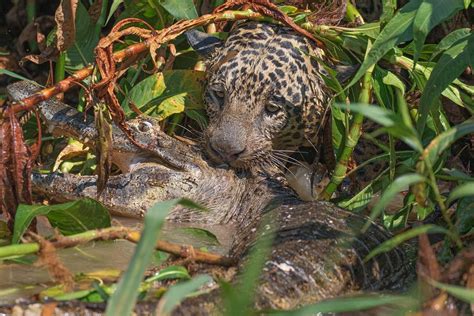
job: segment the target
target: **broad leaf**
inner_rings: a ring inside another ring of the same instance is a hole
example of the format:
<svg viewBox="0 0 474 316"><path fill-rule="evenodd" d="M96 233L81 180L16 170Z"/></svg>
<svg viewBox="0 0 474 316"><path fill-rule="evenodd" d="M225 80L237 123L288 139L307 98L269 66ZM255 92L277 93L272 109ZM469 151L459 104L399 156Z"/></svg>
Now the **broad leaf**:
<svg viewBox="0 0 474 316"><path fill-rule="evenodd" d="M162 7L166 9L171 15L177 19L193 19L199 17L197 12L193 0L161 0L160 3Z"/></svg>
<svg viewBox="0 0 474 316"><path fill-rule="evenodd" d="M70 235L94 229L110 227L111 223L110 215L106 208L97 201L87 198L71 202L53 205L27 205L19 204L15 218L14 231L12 239L12 243L18 243L21 237L35 217L41 215L45 215L48 219L52 226L58 228L61 233L65 235Z"/></svg>
<svg viewBox="0 0 474 316"><path fill-rule="evenodd" d="M76 13L76 28L75 41L72 47L66 50L66 69L70 71L78 70L84 67L88 64L94 62L94 50L98 42L99 37L95 30L95 23L93 23L87 11L82 2L79 2Z"/></svg>
<svg viewBox="0 0 474 316"><path fill-rule="evenodd" d="M156 116L160 119L164 119L173 114L199 109L203 107L202 101L204 72L189 70L168 70L148 77L137 84L129 92L128 97L141 111L149 115Z"/></svg>

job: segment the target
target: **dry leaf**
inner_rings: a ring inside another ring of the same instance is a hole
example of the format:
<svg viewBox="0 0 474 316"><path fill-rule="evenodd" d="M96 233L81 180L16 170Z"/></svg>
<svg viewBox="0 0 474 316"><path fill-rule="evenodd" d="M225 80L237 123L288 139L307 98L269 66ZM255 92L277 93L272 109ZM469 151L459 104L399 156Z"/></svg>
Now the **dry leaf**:
<svg viewBox="0 0 474 316"><path fill-rule="evenodd" d="M60 52L67 50L75 41L75 18L78 0L61 0L60 6L57 9L55 13L55 19L57 26L57 47Z"/></svg>

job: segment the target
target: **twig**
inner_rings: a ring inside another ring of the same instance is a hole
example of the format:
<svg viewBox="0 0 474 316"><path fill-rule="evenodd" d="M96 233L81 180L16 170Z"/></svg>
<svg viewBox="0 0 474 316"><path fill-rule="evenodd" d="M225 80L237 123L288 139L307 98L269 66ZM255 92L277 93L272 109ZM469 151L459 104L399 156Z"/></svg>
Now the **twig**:
<svg viewBox="0 0 474 316"><path fill-rule="evenodd" d="M139 231L123 227L111 227L103 229L92 230L77 234L68 236L58 236L49 242L57 249L69 248L97 240L109 240L124 239L137 244L140 239L141 235ZM159 240L154 248L166 252L198 262L227 266L234 264L235 260L229 257L207 252L200 251L189 245L177 244L161 240ZM38 253L40 250L40 244L35 241L30 243L19 244L0 247L0 259Z"/></svg>

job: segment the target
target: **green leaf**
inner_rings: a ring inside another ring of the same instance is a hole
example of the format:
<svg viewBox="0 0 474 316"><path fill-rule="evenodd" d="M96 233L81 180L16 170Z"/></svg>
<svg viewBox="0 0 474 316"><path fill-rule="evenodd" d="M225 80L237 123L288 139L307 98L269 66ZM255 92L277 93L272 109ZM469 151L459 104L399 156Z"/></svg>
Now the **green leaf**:
<svg viewBox="0 0 474 316"><path fill-rule="evenodd" d="M392 135L401 139L411 147L417 151L422 153L423 149L416 132L413 127L406 125L402 118L395 113L377 106L353 103L348 108L352 111L361 114L384 127ZM344 104L335 104L334 106L343 109L348 107Z"/></svg>
<svg viewBox="0 0 474 316"><path fill-rule="evenodd" d="M474 182L467 182L456 187L450 192L449 197L447 201L447 205L458 199L469 196L474 196Z"/></svg>
<svg viewBox="0 0 474 316"><path fill-rule="evenodd" d="M414 58L415 65L420 55L423 44L429 32L437 25L446 20L458 11L464 8L463 0L423 0L419 8L416 13L413 23L414 43L415 54Z"/></svg>
<svg viewBox="0 0 474 316"><path fill-rule="evenodd" d="M401 307L408 308L417 304L416 299L411 297L388 295L365 295L358 297L345 297L326 300L315 304L303 307L297 310L287 311L280 311L273 313L269 313L270 315L285 316L301 316L316 315L328 313L336 313L360 311L369 309L384 305L395 305Z"/></svg>
<svg viewBox="0 0 474 316"><path fill-rule="evenodd" d="M474 196L470 196L461 199L457 202L456 213L456 228L460 235L466 234L470 234L474 233Z"/></svg>
<svg viewBox="0 0 474 316"><path fill-rule="evenodd" d="M413 0L401 8L397 13L384 28L373 44L372 48L371 48L358 71L352 80L348 85L346 89L353 85L366 73L368 69L379 61L383 56L397 45L397 44L411 40L413 36L412 27L417 8L418 8L422 0Z"/></svg>
<svg viewBox="0 0 474 316"><path fill-rule="evenodd" d="M99 36L95 29L95 24L93 24L87 11L83 4L79 1L76 12L76 40L73 45L66 52L66 69L69 71L75 71L83 68L94 61L94 50L99 40Z"/></svg>
<svg viewBox="0 0 474 316"><path fill-rule="evenodd" d="M429 159L432 166L434 165L443 152L449 148L455 141L464 136L474 132L474 119L469 119L460 124L453 127L435 137L425 149L422 155L424 159Z"/></svg>
<svg viewBox="0 0 474 316"><path fill-rule="evenodd" d="M174 308L178 306L185 298L195 292L200 288L206 284L211 282L214 280L208 275L200 275L189 281L177 284L169 288L169 290L162 296L161 300L157 309L156 315L170 315Z"/></svg>
<svg viewBox="0 0 474 316"><path fill-rule="evenodd" d="M7 75L14 78L21 80L37 83L27 78L6 69L1 68L0 71L0 75Z"/></svg>
<svg viewBox="0 0 474 316"><path fill-rule="evenodd" d="M471 33L471 35L463 40L459 41L453 46L444 52L432 71L423 91L420 101L419 109L420 117L417 123L417 129L421 135L423 132L428 114L434 102L440 95L465 69L469 65L474 66L474 33Z"/></svg>
<svg viewBox="0 0 474 316"><path fill-rule="evenodd" d="M161 228L167 215L176 205L181 203L181 199L174 199L157 203L148 210L145 216L144 222L144 226L142 234L131 261L124 275L120 280L118 284L117 289L113 294L108 302L106 310L106 315L112 316L119 315L124 316L131 315L138 296L138 290L144 274L145 270L149 263ZM184 202L188 205L190 203Z"/></svg>
<svg viewBox="0 0 474 316"><path fill-rule="evenodd" d="M387 252L396 247L404 242L417 236L421 234L434 233L442 233L448 235L452 237L452 233L448 230L442 227L430 224L416 227L397 235L390 239L385 241L370 252L364 259L365 262L369 261L372 258L382 253Z"/></svg>
<svg viewBox="0 0 474 316"><path fill-rule="evenodd" d="M121 0L113 0L113 1L110 8L109 14L105 23L105 25L108 24L109 21L112 16L118 8L120 4L121 4L125 1Z"/></svg>
<svg viewBox="0 0 474 316"><path fill-rule="evenodd" d="M370 218L374 219L380 215L384 209L388 204L395 196L395 195L404 190L407 190L409 186L420 182L424 182L425 178L418 174L413 173L409 173L401 176L395 179L387 188L383 193L380 198L371 211ZM371 223L367 222L362 230L365 230L369 227Z"/></svg>
<svg viewBox="0 0 474 316"><path fill-rule="evenodd" d="M66 203L53 205L19 205L15 216L14 231L12 239L12 243L18 243L21 237L36 216L41 215L45 215L48 219L52 226L58 228L61 233L65 235L70 235L94 229L110 227L111 223L110 215L106 208L96 201L88 198L82 199Z"/></svg>
<svg viewBox="0 0 474 316"><path fill-rule="evenodd" d="M218 238L214 234L207 230L200 228L190 227L187 227L183 228L179 228L179 231L185 232L184 233L192 236L197 240L203 243L210 245L220 245Z"/></svg>
<svg viewBox="0 0 474 316"><path fill-rule="evenodd" d="M474 289L469 289L467 288L454 285L450 285L441 283L431 279L430 283L434 285L436 287L440 289L444 290L453 296L459 299L469 303L474 303Z"/></svg>
<svg viewBox="0 0 474 316"><path fill-rule="evenodd" d="M145 282L150 282L166 280L175 279L191 279L191 277L185 267L173 265L162 269L153 276L147 279Z"/></svg>
<svg viewBox="0 0 474 316"><path fill-rule="evenodd" d="M160 119L164 119L173 114L182 112L195 110L203 108L203 103L202 99L203 91L203 81L205 76L204 72L189 70L170 70L155 74L146 78L133 87L128 94L128 98L143 112L150 115L156 116Z"/></svg>
<svg viewBox="0 0 474 316"><path fill-rule="evenodd" d="M185 19L187 20L197 18L198 16L193 0L161 0L160 5L173 16L177 19Z"/></svg>
<svg viewBox="0 0 474 316"><path fill-rule="evenodd" d="M458 29L450 33L443 38L437 45L434 50L430 59L431 60L432 60L441 53L443 52L457 42L469 36L471 32L470 28L461 28L463 29Z"/></svg>

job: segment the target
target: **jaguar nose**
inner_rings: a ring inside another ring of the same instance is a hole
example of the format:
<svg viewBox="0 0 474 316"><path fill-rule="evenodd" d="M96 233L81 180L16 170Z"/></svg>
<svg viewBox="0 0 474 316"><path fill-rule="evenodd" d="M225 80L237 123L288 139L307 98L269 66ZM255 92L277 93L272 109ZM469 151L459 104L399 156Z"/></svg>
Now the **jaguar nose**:
<svg viewBox="0 0 474 316"><path fill-rule="evenodd" d="M246 149L245 146L235 146L228 144L218 143L210 141L209 146L214 155L219 157L223 162L228 163L238 160L242 153L244 153Z"/></svg>

